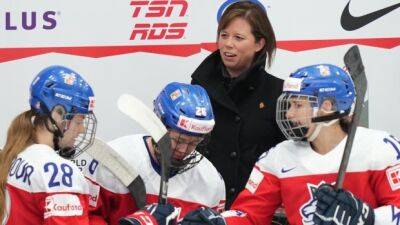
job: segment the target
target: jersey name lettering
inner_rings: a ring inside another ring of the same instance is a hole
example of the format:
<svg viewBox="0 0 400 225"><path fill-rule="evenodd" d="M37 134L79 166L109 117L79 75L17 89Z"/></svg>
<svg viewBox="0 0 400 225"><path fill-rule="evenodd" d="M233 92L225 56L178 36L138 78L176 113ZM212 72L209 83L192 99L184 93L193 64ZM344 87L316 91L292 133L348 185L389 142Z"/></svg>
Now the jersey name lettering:
<svg viewBox="0 0 400 225"><path fill-rule="evenodd" d="M34 171L34 167L28 164L26 161L19 157L20 158L15 159L12 164L10 169L9 174L10 177L15 176L17 180L21 179L23 181L21 182L28 183L30 186L31 184L30 177Z"/></svg>

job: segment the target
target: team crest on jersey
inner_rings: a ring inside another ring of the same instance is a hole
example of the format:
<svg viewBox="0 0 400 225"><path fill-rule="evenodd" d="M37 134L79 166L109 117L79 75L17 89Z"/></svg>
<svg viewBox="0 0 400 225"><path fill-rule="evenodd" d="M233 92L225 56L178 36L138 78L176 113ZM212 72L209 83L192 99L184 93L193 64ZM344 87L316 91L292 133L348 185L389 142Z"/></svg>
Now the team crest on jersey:
<svg viewBox="0 0 400 225"><path fill-rule="evenodd" d="M302 219L303 225L314 225L313 218L316 208L317 200L315 194L319 186L326 183L325 181L321 181L318 185L307 183L308 190L310 195L310 200L301 206L299 210L300 210L300 214L302 217Z"/></svg>
<svg viewBox="0 0 400 225"><path fill-rule="evenodd" d="M396 221L396 225L399 225L400 223L400 212L399 208L396 207L392 205L391 207L392 211L391 209L392 213L392 220L393 222Z"/></svg>

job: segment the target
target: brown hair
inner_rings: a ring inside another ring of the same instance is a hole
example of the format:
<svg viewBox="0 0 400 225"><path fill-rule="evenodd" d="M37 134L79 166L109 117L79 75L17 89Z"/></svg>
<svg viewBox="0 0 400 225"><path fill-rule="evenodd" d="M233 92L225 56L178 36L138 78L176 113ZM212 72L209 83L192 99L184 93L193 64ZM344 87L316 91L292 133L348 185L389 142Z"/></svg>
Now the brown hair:
<svg viewBox="0 0 400 225"><path fill-rule="evenodd" d="M252 30L252 34L257 42L264 38L265 44L263 48L256 54L255 59L260 55L264 55L267 54L268 58L268 67L271 66L276 49L276 40L274 32L271 24L268 18L266 11L259 5L250 1L240 1L230 5L224 12L219 22L217 32L218 37L219 37L220 32L228 26L233 19L238 18L242 18L246 20L250 25Z"/></svg>
<svg viewBox="0 0 400 225"><path fill-rule="evenodd" d="M36 142L36 135L35 135L37 128L45 126L47 120L47 116L40 116L36 114L33 110L29 110L22 113L15 118L12 122L8 130L6 141L4 148L0 153L0 163L1 161L0 170L0 222L4 220L5 214L5 195L7 179L10 168L13 161L17 156L19 154L29 146ZM34 123L32 122L32 118L34 118Z"/></svg>
<svg viewBox="0 0 400 225"><path fill-rule="evenodd" d="M350 126L352 122L352 116L346 116L344 117L339 119L339 123L341 128L344 132L348 134L349 130L350 130Z"/></svg>

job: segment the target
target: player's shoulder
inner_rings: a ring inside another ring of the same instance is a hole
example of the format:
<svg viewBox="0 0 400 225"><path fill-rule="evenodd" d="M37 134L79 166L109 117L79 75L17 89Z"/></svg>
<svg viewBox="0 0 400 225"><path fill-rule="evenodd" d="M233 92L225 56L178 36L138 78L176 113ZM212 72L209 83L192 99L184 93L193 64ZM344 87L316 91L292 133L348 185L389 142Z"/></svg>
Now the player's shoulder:
<svg viewBox="0 0 400 225"><path fill-rule="evenodd" d="M35 167L42 168L39 172L46 173L50 170L50 167L58 166L59 167L71 167L74 171L80 171L78 167L74 163L67 159L63 158L56 153L54 149L46 145L39 144L35 144L30 146L25 150L19 154L19 157L27 162L32 163Z"/></svg>
<svg viewBox="0 0 400 225"><path fill-rule="evenodd" d="M199 164L194 167L193 169L199 173L204 177L212 181L209 183L213 183L219 185L222 183L224 184L224 181L222 177L213 164L205 157L203 157Z"/></svg>
<svg viewBox="0 0 400 225"><path fill-rule="evenodd" d="M143 168L140 166L146 164L150 161L149 150L147 144L147 140L150 136L143 134L135 134L121 137L113 140L108 143L111 147L133 167L139 171Z"/></svg>
<svg viewBox="0 0 400 225"><path fill-rule="evenodd" d="M383 138L384 138L391 135L387 132L382 130L378 130L369 128L362 127L358 127L356 133L357 141L361 141L367 143L381 142Z"/></svg>
<svg viewBox="0 0 400 225"><path fill-rule="evenodd" d="M288 140L286 140L269 149L261 155L255 165L261 169L261 170L272 171L281 165L282 161L293 159L295 160L301 152L306 150L309 146L308 142L303 142Z"/></svg>
<svg viewBox="0 0 400 225"><path fill-rule="evenodd" d="M146 148L145 140L147 136L143 134L137 134L133 135L129 135L117 138L107 143L109 146L137 171L142 175L142 172L148 168L141 165L150 159L149 158ZM103 188L110 192L119 194L123 194L128 193L128 190L122 182L118 179L116 175L111 172L107 167L96 160L92 159L88 164L85 169L84 173L87 178L93 182L99 185Z"/></svg>
<svg viewBox="0 0 400 225"><path fill-rule="evenodd" d="M9 183L29 192L41 192L50 193L57 192L88 193L88 187L85 179L79 168L72 162L59 156L52 148L46 145L38 144L34 144L25 149L22 153L20 153L14 161L10 169L9 178Z"/></svg>
<svg viewBox="0 0 400 225"><path fill-rule="evenodd" d="M198 201L203 201L203 204L212 207L218 205L221 200L225 200L225 184L223 178L211 162L207 158L203 157L199 163L189 170L181 174L178 174L184 182L185 184L190 186L195 183L195 185L192 190L193 196L196 195L201 196L204 194L204 190L208 190L206 195L198 199ZM194 200L189 198L186 200Z"/></svg>
<svg viewBox="0 0 400 225"><path fill-rule="evenodd" d="M353 147L354 145L358 146L357 150L365 155L368 151L369 154L374 154L378 152L381 152L388 147L387 143L389 138L391 138L395 139L394 136L390 135L388 132L384 131L371 129L363 127L358 127L356 132L356 136L354 140Z"/></svg>
<svg viewBox="0 0 400 225"><path fill-rule="evenodd" d="M120 154L130 153L131 154L133 150L136 154L142 151L138 151L141 149L145 147L146 147L146 137L150 137L148 135L140 134L134 134L132 135L128 135L117 138L108 142L109 145Z"/></svg>
<svg viewBox="0 0 400 225"><path fill-rule="evenodd" d="M369 169L378 170L383 169L390 166L400 163L400 141L394 136L385 131L371 129L362 127L358 127L357 130L355 142L356 146L358 146L357 150L358 155L366 157L371 161L371 168Z"/></svg>

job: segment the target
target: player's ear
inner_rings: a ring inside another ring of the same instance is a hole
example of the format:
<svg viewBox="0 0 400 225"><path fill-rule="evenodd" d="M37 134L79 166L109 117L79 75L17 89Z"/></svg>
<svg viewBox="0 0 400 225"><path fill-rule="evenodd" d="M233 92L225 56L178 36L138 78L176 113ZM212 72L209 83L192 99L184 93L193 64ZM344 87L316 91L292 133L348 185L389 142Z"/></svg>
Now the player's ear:
<svg viewBox="0 0 400 225"><path fill-rule="evenodd" d="M336 109L334 109L334 105L332 101L330 100L324 100L320 107L322 111L327 112L332 112Z"/></svg>
<svg viewBox="0 0 400 225"><path fill-rule="evenodd" d="M59 105L58 105L54 107L51 113L52 118L55 120L58 126L63 127L63 117L65 116L66 112L64 108L65 107L63 107Z"/></svg>

